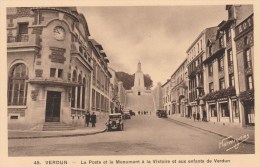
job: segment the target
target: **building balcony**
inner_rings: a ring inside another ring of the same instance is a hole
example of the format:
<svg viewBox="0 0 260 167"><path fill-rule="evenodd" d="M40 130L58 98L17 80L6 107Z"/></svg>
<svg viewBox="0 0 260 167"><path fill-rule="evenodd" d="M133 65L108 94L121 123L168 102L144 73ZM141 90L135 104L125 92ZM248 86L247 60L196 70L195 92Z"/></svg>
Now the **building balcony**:
<svg viewBox="0 0 260 167"><path fill-rule="evenodd" d="M216 100L224 98L233 97L231 96L236 96L236 89L232 86L229 87L224 89L223 89L212 92L205 95L204 98L207 101Z"/></svg>
<svg viewBox="0 0 260 167"><path fill-rule="evenodd" d="M8 36L7 41L8 43L19 42L28 42L29 40L29 35L27 34L19 34L21 35L13 36Z"/></svg>
<svg viewBox="0 0 260 167"><path fill-rule="evenodd" d="M20 34L16 36L7 36L7 47L10 52L10 49L14 49L21 48L31 49L40 48L40 37L35 34L29 34L31 35L25 34Z"/></svg>
<svg viewBox="0 0 260 167"><path fill-rule="evenodd" d="M203 66L204 65L200 64L196 66L193 70L189 71L188 76L190 78L195 77L197 73L203 72Z"/></svg>

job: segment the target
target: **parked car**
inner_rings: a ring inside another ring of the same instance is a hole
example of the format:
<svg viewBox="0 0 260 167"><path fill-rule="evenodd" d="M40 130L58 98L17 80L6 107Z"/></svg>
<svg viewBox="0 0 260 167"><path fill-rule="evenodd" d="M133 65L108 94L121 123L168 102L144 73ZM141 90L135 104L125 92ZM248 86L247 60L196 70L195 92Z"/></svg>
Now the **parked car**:
<svg viewBox="0 0 260 167"><path fill-rule="evenodd" d="M131 119L131 115L129 111L130 110L127 110L123 111L123 118L126 119Z"/></svg>
<svg viewBox="0 0 260 167"><path fill-rule="evenodd" d="M108 121L106 122L107 130L108 131L114 130L118 130L123 131L124 127L122 115L121 113L112 113L114 114L109 114Z"/></svg>
<svg viewBox="0 0 260 167"><path fill-rule="evenodd" d="M160 118L167 118L167 111L165 110L157 110L156 115Z"/></svg>

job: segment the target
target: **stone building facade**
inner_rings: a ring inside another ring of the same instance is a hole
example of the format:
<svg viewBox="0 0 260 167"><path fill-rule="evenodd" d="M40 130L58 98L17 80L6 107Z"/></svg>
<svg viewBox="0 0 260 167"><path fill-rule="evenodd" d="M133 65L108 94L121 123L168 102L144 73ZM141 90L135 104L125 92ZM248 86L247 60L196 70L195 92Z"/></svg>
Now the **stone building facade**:
<svg viewBox="0 0 260 167"><path fill-rule="evenodd" d="M110 113L114 113L119 111L120 105L118 99L117 101L118 93L118 81L116 76L116 72L113 68L109 67L108 68L108 69L111 75L110 82L110 89L109 93L110 99L109 97L110 103Z"/></svg>
<svg viewBox="0 0 260 167"><path fill-rule="evenodd" d="M162 100L163 96L162 98L163 95L162 90L162 86L160 82L159 83L158 82L156 86L152 91L153 99L155 107L154 106L155 110L160 110L160 109L162 110L163 109Z"/></svg>
<svg viewBox="0 0 260 167"><path fill-rule="evenodd" d="M171 110L172 108L171 112L172 114L184 117L190 117L191 115L192 114L188 112L188 84L187 65L187 59L184 60L184 61L176 70L171 76L171 86L170 90L171 96L171 106L172 104Z"/></svg>
<svg viewBox="0 0 260 167"><path fill-rule="evenodd" d="M191 111L193 115L193 113L198 114L199 112L201 120L202 119L206 119L207 115L207 113L205 109L205 105L202 99L202 98L204 94L204 83L203 62L206 57L206 44L208 40L214 38L217 30L217 27L210 27L212 28L207 28L201 32L191 45L186 51L187 55L187 59L188 79L188 102L189 108L188 106L188 111Z"/></svg>
<svg viewBox="0 0 260 167"><path fill-rule="evenodd" d="M163 109L166 110L168 115L171 115L172 108L170 107L172 107L171 102L171 79L168 79L162 86L162 101Z"/></svg>
<svg viewBox="0 0 260 167"><path fill-rule="evenodd" d="M251 5L227 5L226 9L228 12L228 20L220 22L215 40L208 40L207 47L208 56L203 63L205 66L205 94L206 107L208 111L208 120L215 122L227 123L244 125L247 124L254 124L254 110L253 79L253 48L253 20L246 20L241 22L253 13ZM239 26L245 23L250 26L250 30L246 30L248 33L239 33ZM250 93L252 100L241 100L240 96ZM248 103L250 107L246 107Z"/></svg>
<svg viewBox="0 0 260 167"><path fill-rule="evenodd" d="M89 39L89 43L92 49L93 65L92 81L91 90L91 104L92 112L95 112L100 115L101 114L106 115L109 111L110 106L109 108L110 102L109 104L110 98L109 93L110 78L112 77L108 69L108 65L107 65L109 62L101 44L100 44L93 39Z"/></svg>
<svg viewBox="0 0 260 167"><path fill-rule="evenodd" d="M241 120L242 126L255 125L255 100L254 93L255 95L254 88L254 34L254 19L253 10L252 6L246 6L248 13L244 13L244 19L239 20L234 28L235 34L234 42L235 40L236 53L238 70L239 78L238 76L239 88L239 99L241 104L239 108L242 115Z"/></svg>
<svg viewBox="0 0 260 167"><path fill-rule="evenodd" d="M96 60L96 55L92 54L94 48L90 46L89 39L90 35L87 22L83 14L78 13L76 7L46 7L28 8L20 7L18 8L7 8L7 47L8 87L8 120L9 128L39 128L50 122L55 122L75 126L82 126L85 122L85 111L91 111L91 101L93 60ZM108 92L109 78L109 72L106 81L107 85L104 84L104 91ZM103 63L109 62L104 58Z"/></svg>

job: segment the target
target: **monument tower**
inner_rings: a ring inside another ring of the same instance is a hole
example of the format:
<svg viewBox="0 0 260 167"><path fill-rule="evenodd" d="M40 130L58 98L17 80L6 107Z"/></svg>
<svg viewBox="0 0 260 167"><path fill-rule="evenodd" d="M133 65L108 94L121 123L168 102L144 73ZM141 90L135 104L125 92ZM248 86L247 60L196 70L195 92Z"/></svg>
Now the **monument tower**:
<svg viewBox="0 0 260 167"><path fill-rule="evenodd" d="M144 83L144 75L141 69L141 64L139 61L138 65L137 70L135 74L134 85L132 88L134 94L139 95L139 96L144 93L146 89Z"/></svg>
<svg viewBox="0 0 260 167"><path fill-rule="evenodd" d="M125 108L133 111L137 113L139 111L146 111L153 112L155 108L155 107L151 90L147 90L144 83L144 75L141 68L141 62L139 62L137 66L137 70L135 73L134 81L134 85L131 89L126 91L126 103Z"/></svg>

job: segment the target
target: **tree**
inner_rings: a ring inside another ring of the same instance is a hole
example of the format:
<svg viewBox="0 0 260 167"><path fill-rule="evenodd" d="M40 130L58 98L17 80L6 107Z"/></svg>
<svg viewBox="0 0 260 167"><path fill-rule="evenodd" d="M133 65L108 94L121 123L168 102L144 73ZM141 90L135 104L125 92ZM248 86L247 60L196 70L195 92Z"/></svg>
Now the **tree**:
<svg viewBox="0 0 260 167"><path fill-rule="evenodd" d="M134 85L134 75L131 75L127 73L123 72L116 72L116 76L118 80L118 81L122 81L123 83L123 85L126 90L130 90Z"/></svg>
<svg viewBox="0 0 260 167"><path fill-rule="evenodd" d="M134 82L135 74L133 74L131 75L125 72L116 72L116 76L118 80L118 81L122 81L123 83L123 85L126 90L130 90L134 85ZM147 89L149 89L153 86L153 82L149 74L144 74L144 84Z"/></svg>
<svg viewBox="0 0 260 167"><path fill-rule="evenodd" d="M144 84L147 89L151 89L152 86L153 88L153 82L149 74L144 74Z"/></svg>

